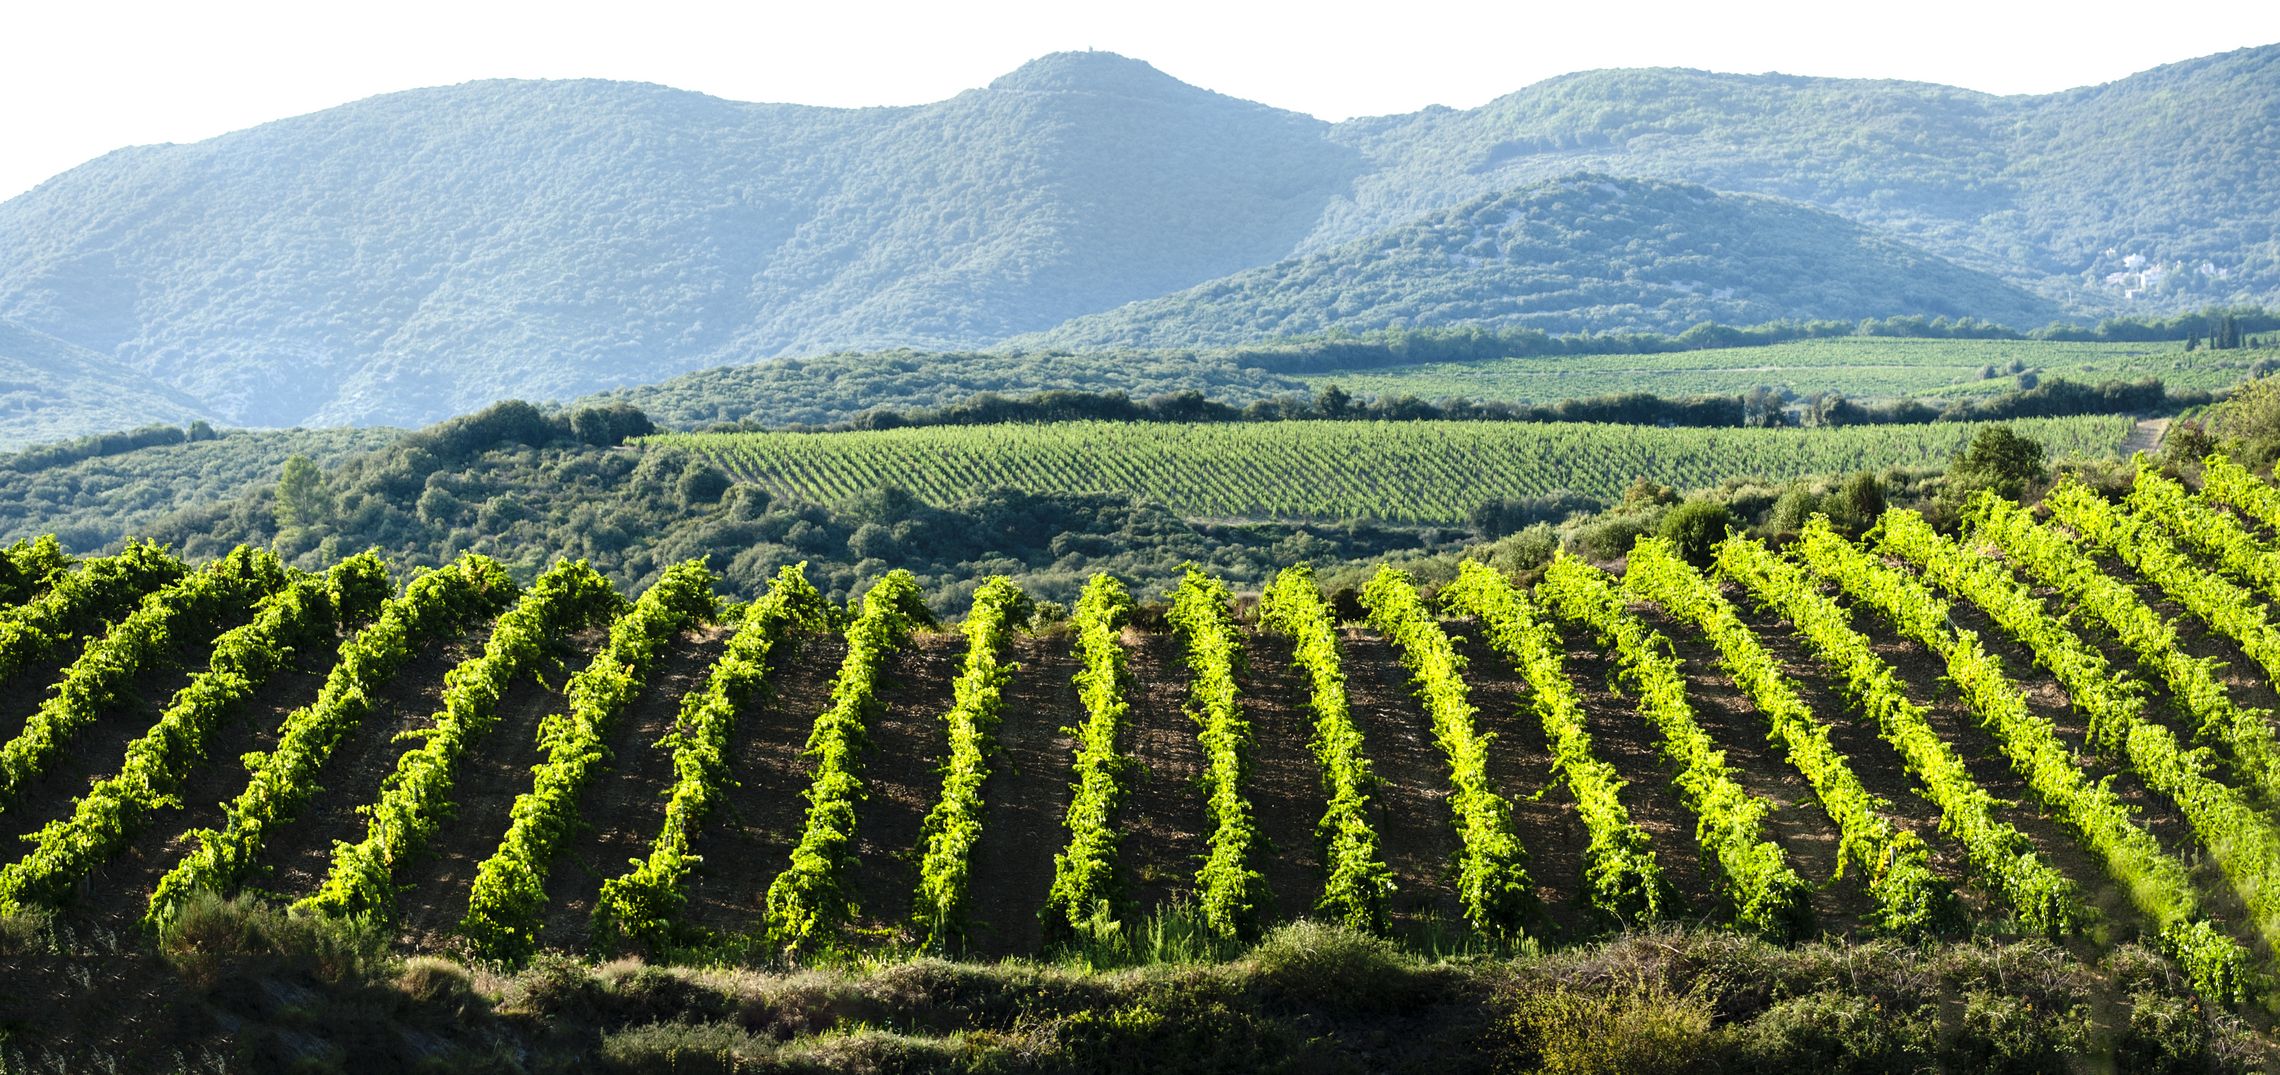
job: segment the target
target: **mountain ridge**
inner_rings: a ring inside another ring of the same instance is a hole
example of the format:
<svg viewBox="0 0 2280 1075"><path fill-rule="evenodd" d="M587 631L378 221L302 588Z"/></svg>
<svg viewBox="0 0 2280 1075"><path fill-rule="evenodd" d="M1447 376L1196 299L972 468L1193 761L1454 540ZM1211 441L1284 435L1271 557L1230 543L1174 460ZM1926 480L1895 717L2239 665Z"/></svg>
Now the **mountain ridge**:
<svg viewBox="0 0 2280 1075"><path fill-rule="evenodd" d="M1116 53L1054 53L937 103L860 108L740 102L644 82L489 80L384 95L192 143L116 150L0 204L0 314L190 396L219 419L240 424L422 423L508 396L566 398L723 364L853 349L973 350L1330 249L1499 193L1583 171L1784 198L1860 223L1878 236L2025 288L2074 316L2174 310L2217 302L2280 302L2280 239L2257 177L2280 167L2280 46L2203 57L2062 94L2001 97L1934 84L1619 68L1555 76L1470 110L1442 108L1335 123L1202 89Z"/></svg>
<svg viewBox="0 0 2280 1075"><path fill-rule="evenodd" d="M1829 213L1764 195L1722 194L1694 184L1586 172L1500 192L1331 248L1084 317L1007 342L1013 348L1154 348L1239 345L1282 336L1457 324L1550 331L1678 332L1697 324L1870 319L1899 315L1974 316L2007 324L2041 325L2061 313L2055 304Z"/></svg>

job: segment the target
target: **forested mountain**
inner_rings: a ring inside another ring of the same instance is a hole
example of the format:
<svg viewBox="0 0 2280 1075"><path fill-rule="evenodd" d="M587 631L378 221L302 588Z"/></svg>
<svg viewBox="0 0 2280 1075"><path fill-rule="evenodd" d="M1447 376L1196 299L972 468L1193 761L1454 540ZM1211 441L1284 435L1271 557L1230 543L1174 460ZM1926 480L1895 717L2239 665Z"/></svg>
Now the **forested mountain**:
<svg viewBox="0 0 2280 1075"><path fill-rule="evenodd" d="M1337 198L1304 248L1319 249L1403 223L1431 209L1582 169L1687 180L1725 191L1769 194L1820 206L1969 265L1993 271L2084 311L2171 309L2206 303L2268 300L2280 286L2280 237L2269 177L2280 158L2280 46L2264 46L2167 65L2107 84L2040 96L1997 96L1923 83L1729 74L1677 69L1603 70L1556 77L1468 111L1441 109L1341 123L1329 137L1362 153L1368 164L1350 193Z"/></svg>
<svg viewBox="0 0 2280 1075"><path fill-rule="evenodd" d="M1474 201L1371 236L1074 321L1022 342L1063 347L1225 345L1287 335L1446 324L1536 328L1554 332L1677 331L1698 323L1748 324L1785 319L1856 319L1908 314L1975 316L2013 325L2042 323L2059 313L2057 306L1990 276L1883 238L1844 218L1767 197L1717 194L1698 185L1581 174Z"/></svg>
<svg viewBox="0 0 2280 1075"><path fill-rule="evenodd" d="M1936 86L1661 70L1595 72L1548 80L1482 107L1328 123L1186 86L1141 62L1098 52L1050 55L981 88L932 105L854 110L731 102L655 86L597 82L485 82L385 96L196 143L121 149L0 205L0 316L105 357L228 423L424 422L508 396L559 398L772 356L890 347L972 349L1232 275L1318 255L1396 234L1428 239L1457 213L1580 171L1674 180L1803 202L1862 224L1880 274L1927 254L1994 275L2075 313L2142 312L2224 301L2280 302L2280 257L2267 178L2275 169L2280 47L2177 63L2099 88L2007 99ZM1585 242L1649 247L1663 259L1646 283L1578 277L1566 312L1558 288L1526 292L1552 322L1586 329L1644 322L1595 308L1667 304L1695 260L1745 266L1686 225L1623 236L1617 219L1552 221ZM2050 309L1938 266L1949 287L1897 295L1955 304L1914 310L2012 320ZM1488 296L1552 276L1506 265L1438 275L1433 287ZM132 424L42 413L14 418L16 440ZM1470 317L1460 303L1385 310L1415 324ZM1594 253L1554 249L1549 236L1525 256L1580 272ZM1209 325L1190 309L1179 328L1234 339L1265 319ZM1782 306L1779 278L1734 293ZM1805 303L1799 315L1851 316ZM181 416L143 408L135 420Z"/></svg>
<svg viewBox="0 0 2280 1075"><path fill-rule="evenodd" d="M987 342L1281 257L1313 227L1322 203L1356 168L1354 151L1324 139L1322 122L1194 89L1121 56L1052 56L947 102L912 108L849 110L735 103L655 86L589 82L492 82L390 95L189 145L120 150L0 206L0 311L190 391L231 421L265 424L424 421L514 395L559 397L758 356L889 345L961 346Z"/></svg>

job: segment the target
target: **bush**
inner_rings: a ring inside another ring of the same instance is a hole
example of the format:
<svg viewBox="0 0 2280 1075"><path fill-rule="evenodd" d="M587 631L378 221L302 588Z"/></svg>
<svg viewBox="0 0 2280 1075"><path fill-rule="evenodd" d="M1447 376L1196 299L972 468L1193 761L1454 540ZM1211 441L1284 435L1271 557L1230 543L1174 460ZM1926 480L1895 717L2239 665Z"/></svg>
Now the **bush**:
<svg viewBox="0 0 2280 1075"><path fill-rule="evenodd" d="M583 408L571 413L567 423L572 436L584 443L600 447L615 447L630 439L655 433L656 427L646 414L632 405L620 403L606 406Z"/></svg>
<svg viewBox="0 0 2280 1075"><path fill-rule="evenodd" d="M589 970L586 964L575 957L555 952L541 952L509 983L502 1007L555 1020L591 1022L606 1010L608 989Z"/></svg>
<svg viewBox="0 0 2280 1075"><path fill-rule="evenodd" d="M1934 1065L1938 1033L1937 1009L1927 1006L1908 1011L1886 1010L1876 998L1836 992L1819 992L1778 1002L1739 1031L1739 1051L1746 1062L1763 1070L1793 1070L1840 1075L1859 1072L1864 1075L1921 1069Z"/></svg>
<svg viewBox="0 0 2280 1075"><path fill-rule="evenodd" d="M697 463L690 465L679 480L676 492L681 505L689 508L718 502L733 484L728 475L716 468L706 464Z"/></svg>
<svg viewBox="0 0 2280 1075"><path fill-rule="evenodd" d="M477 991L472 975L466 967L446 958L422 955L408 958L396 977L395 986L407 998L418 1005L447 1013L456 1020L465 1021L483 1008L484 1003Z"/></svg>
<svg viewBox="0 0 2280 1075"><path fill-rule="evenodd" d="M1540 523L1559 523L1576 514L1597 511L1603 506L1597 501L1567 490L1557 490L1543 495L1515 498L1497 498L1485 502L1470 514L1470 525L1482 538L1493 539L1508 535Z"/></svg>
<svg viewBox="0 0 2280 1075"><path fill-rule="evenodd" d="M1664 516L1657 530L1659 536L1673 543L1683 558L1699 569L1708 567L1717 544L1725 538L1732 521L1730 513L1724 504L1711 501L1690 501L1673 509Z"/></svg>
<svg viewBox="0 0 2280 1075"><path fill-rule="evenodd" d="M721 507L730 518L747 521L757 519L766 514L772 503L772 497L765 489L757 485L746 483L739 483L730 487L721 499Z"/></svg>
<svg viewBox="0 0 2280 1075"><path fill-rule="evenodd" d="M2189 1073L2210 1071L2210 1028L2198 1001L2188 997L2145 991L2132 994L2129 1021L2116 1047L2116 1070L2127 1073Z"/></svg>
<svg viewBox="0 0 2280 1075"><path fill-rule="evenodd" d="M18 910L0 914L0 958L15 958L49 952L53 947L53 925L51 917L42 910Z"/></svg>
<svg viewBox="0 0 2280 1075"><path fill-rule="evenodd" d="M1400 954L1387 940L1334 924L1303 920L1279 927L1268 934L1249 955L1260 980L1272 988L1312 1002L1340 1007L1397 1003L1402 984L1412 976L1414 963Z"/></svg>
<svg viewBox="0 0 2280 1075"><path fill-rule="evenodd" d="M282 910L243 895L226 900L206 893L191 900L161 932L158 943L160 955L191 981L205 986L262 967L303 971L331 983L366 983L380 980L391 965L388 935L359 920Z"/></svg>
<svg viewBox="0 0 2280 1075"><path fill-rule="evenodd" d="M600 1054L605 1070L626 1072L727 1073L761 1070L777 1055L775 1042L746 1032L734 1024L716 1023L693 1024L661 1022L612 1034L603 1040Z"/></svg>
<svg viewBox="0 0 2280 1075"><path fill-rule="evenodd" d="M2239 388L2230 398L2210 408L2205 417L2206 433L2236 462L2253 470L2264 471L2280 458L2280 378L2260 378Z"/></svg>
<svg viewBox="0 0 2280 1075"><path fill-rule="evenodd" d="M1677 505L1681 499L1675 490L1670 487L1654 482L1642 475L1636 477L1625 489L1619 506L1628 509L1647 507Z"/></svg>
<svg viewBox="0 0 2280 1075"><path fill-rule="evenodd" d="M1558 549L1557 535L1549 524L1538 523L1480 550L1486 563L1506 575L1518 575L1539 571L1551 562Z"/></svg>
<svg viewBox="0 0 2280 1075"><path fill-rule="evenodd" d="M1986 489L2013 501L2027 501L2049 479L2043 444L2015 433L2008 425L1994 425L1979 430L1968 447L1956 456L1949 469L1944 498L1958 504L1966 502L1977 492Z"/></svg>
<svg viewBox="0 0 2280 1075"><path fill-rule="evenodd" d="M1568 536L1569 546L1588 558L1604 562L1614 560L1627 554L1639 536L1655 531L1668 511L1653 507L1635 510L1609 511L1577 525Z"/></svg>
<svg viewBox="0 0 2280 1075"><path fill-rule="evenodd" d="M2081 1007L2060 1011L2038 1010L2031 998L1990 990L1974 990L1966 995L1962 1019L1963 1031L1951 1050L1949 1064L1953 1069L2004 1075L2057 1075L2069 1069L2068 1057L2089 1047L2088 1017Z"/></svg>
<svg viewBox="0 0 2280 1075"><path fill-rule="evenodd" d="M1764 525L1764 531L1768 536L1795 535L1802 531L1807 520L1822 510L1822 498L1803 486L1795 486L1785 491L1775 502Z"/></svg>
<svg viewBox="0 0 2280 1075"><path fill-rule="evenodd" d="M1828 506L1833 521L1846 530L1855 534L1873 524L1887 509L1887 497L1883 483L1873 473L1859 472L1849 478L1835 496L1831 497Z"/></svg>
<svg viewBox="0 0 2280 1075"><path fill-rule="evenodd" d="M1048 630L1067 621L1071 610L1060 602L1042 601L1034 604L1029 620L1029 630L1040 631Z"/></svg>
<svg viewBox="0 0 2280 1075"><path fill-rule="evenodd" d="M1521 996L1508 1023L1516 1037L1522 1069L1550 1075L1649 1075L1713 1070L1723 1061L1727 1043L1713 1027L1712 1001L1699 988L1684 994L1674 993L1661 981L1645 980L1599 992L1561 986Z"/></svg>

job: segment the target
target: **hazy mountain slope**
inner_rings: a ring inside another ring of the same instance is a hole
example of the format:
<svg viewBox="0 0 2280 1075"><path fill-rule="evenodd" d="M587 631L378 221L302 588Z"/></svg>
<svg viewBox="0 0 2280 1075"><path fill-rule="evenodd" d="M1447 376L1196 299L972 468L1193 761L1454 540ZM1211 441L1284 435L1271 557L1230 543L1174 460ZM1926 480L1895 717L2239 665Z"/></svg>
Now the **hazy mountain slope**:
<svg viewBox="0 0 2280 1075"><path fill-rule="evenodd" d="M1591 71L1550 79L1469 111L1440 109L1340 123L1330 137L1363 153L1371 168L1329 211L1303 249L1320 249L1408 221L1422 211L1581 169L1693 181L1726 191L1772 194L1826 208L1968 265L1994 271L2083 310L2174 308L2212 302L2273 301L2280 293L2273 229L2280 220L2280 191L2269 179L2280 160L2280 46L2266 46L2167 65L2110 84L2043 96L2001 97L1922 83L1729 74L1673 69ZM2151 290L2107 279L2130 254L2172 268Z"/></svg>
<svg viewBox="0 0 2280 1075"><path fill-rule="evenodd" d="M212 416L193 400L90 351L8 320L0 320L0 452L33 443L63 439L95 430L114 430L154 422L183 423Z"/></svg>
<svg viewBox="0 0 2280 1075"><path fill-rule="evenodd" d="M1464 324L1569 332L1602 329L1675 332L1702 321L1747 324L1783 319L1857 319L1907 313L1980 316L2011 324L2039 324L2057 314L2057 307L1994 278L1889 240L1833 215L1775 199L1718 193L1688 184L1584 174L1489 197L1356 241L1089 317L1017 342L1040 346L1125 347L1232 344L1291 334Z"/></svg>
<svg viewBox="0 0 2280 1075"><path fill-rule="evenodd" d="M983 88L926 106L854 110L736 103L654 86L596 82L487 82L385 96L196 143L120 150L0 205L0 313L180 390L223 421L263 424L427 421L508 396L561 398L769 356L897 346L962 351L1390 231L1479 199L1587 169L1788 198L1835 212L1899 242L2025 286L2080 313L2153 312L2224 300L2280 304L2274 171L2280 159L2280 46L2166 66L2107 86L2040 97L1995 97L1941 86L1663 70L1589 72L1545 81L1477 109L1327 123L1186 86L1137 61L1097 52L1049 55ZM1613 328L1632 316L1588 294L1569 325ZM1227 339L1258 327L1186 318L1204 338ZM1922 309L2008 319L2015 294L1988 308Z"/></svg>
<svg viewBox="0 0 2280 1075"><path fill-rule="evenodd" d="M2202 302L2273 302L2280 293L2280 69L2280 46L2233 52L2166 66L2108 85L2043 97L2013 131L2013 174L2023 191L2015 227L2033 266L2110 303L2174 305ZM1987 221L1992 239L2013 228L2010 218Z"/></svg>
<svg viewBox="0 0 2280 1075"><path fill-rule="evenodd" d="M991 340L1277 258L1312 227L1323 199L1351 171L1352 152L1323 139L1321 122L1187 87L1140 63L1101 53L1044 58L985 88L926 107L853 111L734 103L659 87L606 83L485 83L391 95L186 146L148 147L107 155L0 206L0 311L193 392L233 422L423 421L511 395L562 396L770 353L906 343L936 346Z"/></svg>

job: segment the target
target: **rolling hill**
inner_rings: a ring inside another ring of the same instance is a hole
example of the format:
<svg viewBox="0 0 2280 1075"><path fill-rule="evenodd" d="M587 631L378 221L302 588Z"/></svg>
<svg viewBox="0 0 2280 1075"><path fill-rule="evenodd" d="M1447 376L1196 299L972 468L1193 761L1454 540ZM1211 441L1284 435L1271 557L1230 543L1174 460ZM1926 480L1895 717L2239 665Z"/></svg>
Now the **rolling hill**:
<svg viewBox="0 0 2280 1075"><path fill-rule="evenodd" d="M1471 110L1438 109L1341 123L1330 137L1361 152L1369 166L1350 192L1336 200L1302 250L1321 249L1406 222L1434 208L1580 170L1686 180L1724 191L1769 194L1824 208L1968 265L1992 271L2080 310L2175 308L2206 303L2268 300L2280 283L2280 241L2262 177L2279 164L2280 46L2264 46L2165 65L2111 83L2039 96L1996 96L1931 84L1659 69L1588 71L1550 79Z"/></svg>
<svg viewBox="0 0 2280 1075"><path fill-rule="evenodd" d="M1980 317L2008 324L2041 324L2060 313L2057 306L1997 279L1889 240L1840 217L1767 197L1722 195L1692 184L1579 174L1474 201L1352 242L1086 317L1016 343L1068 347L1228 345L1278 336L1450 324L1536 328L1554 332L1677 331L1702 322L1749 324L1784 319L1855 319L1907 314Z"/></svg>
<svg viewBox="0 0 2280 1075"><path fill-rule="evenodd" d="M2080 313L2168 311L2213 302L2280 302L2280 254L2264 181L2275 165L2280 49L2268 46L2167 66L2110 84L2041 97L1994 97L1940 86L1665 70L1589 72L1550 80L1480 107L1328 123L1187 86L1138 61L1103 53L1057 53L942 103L856 110L731 102L657 86L599 82L484 82L388 95L195 143L121 149L0 205L0 314L181 392L218 420L245 424L421 423L509 396L561 398L764 357L890 347L967 350L1294 259L1326 256L1392 233L1424 234L1458 211L1582 171L1669 180L1802 203L1854 221L1886 260L1945 258ZM1965 289L1892 296L1956 302L1922 310L2014 319L2050 309L1979 281ZM1567 325L1610 328L1597 306L1632 283L1579 280ZM1636 237L1678 258L1718 255L1651 232ZM1233 338L1254 323L1209 324L1184 312L1182 328ZM1510 281L1498 270L1448 287L1491 292ZM1403 316L1469 316L1462 305Z"/></svg>

